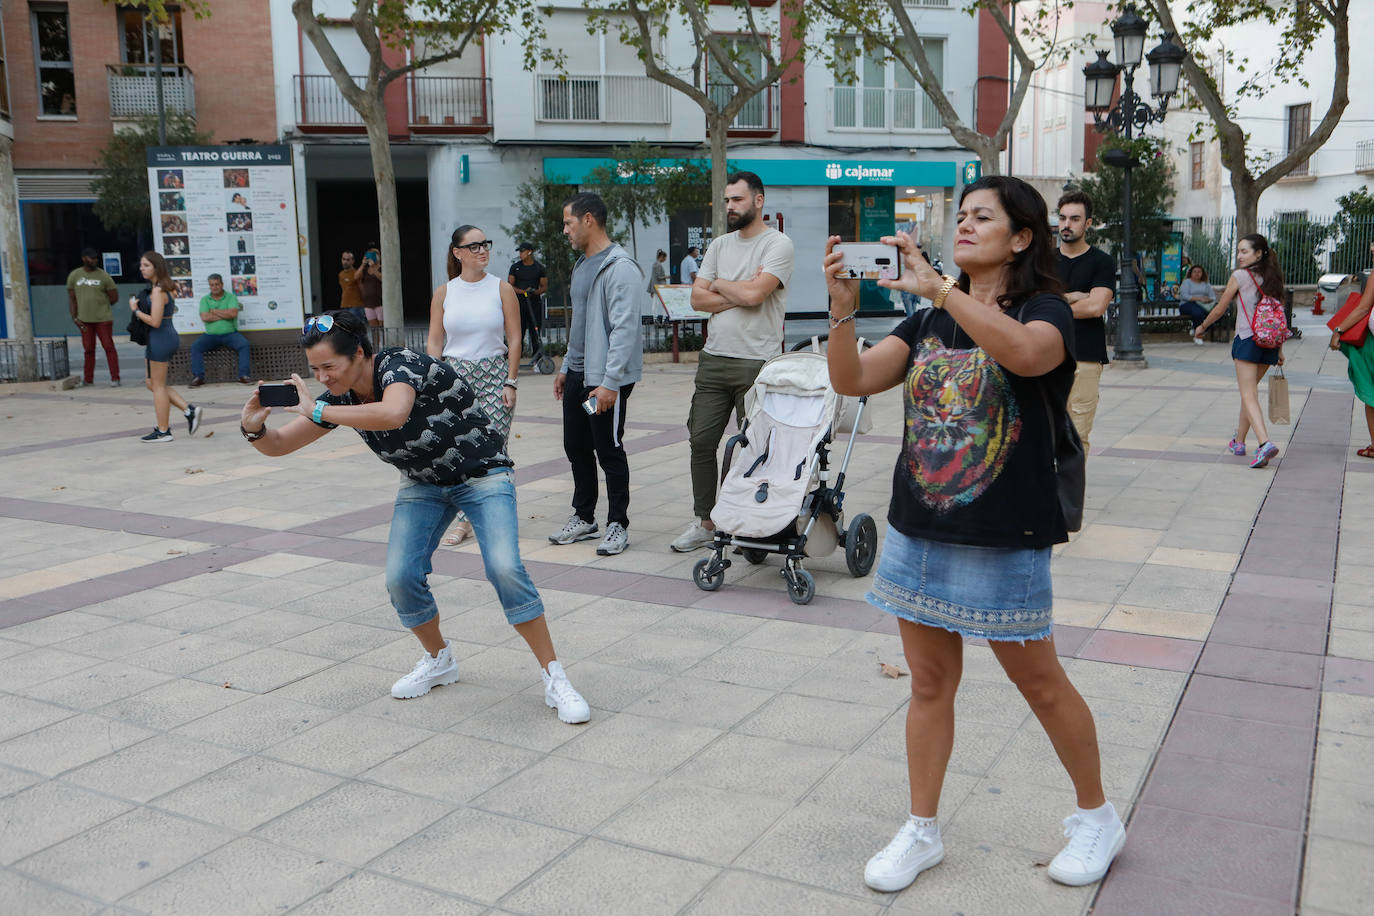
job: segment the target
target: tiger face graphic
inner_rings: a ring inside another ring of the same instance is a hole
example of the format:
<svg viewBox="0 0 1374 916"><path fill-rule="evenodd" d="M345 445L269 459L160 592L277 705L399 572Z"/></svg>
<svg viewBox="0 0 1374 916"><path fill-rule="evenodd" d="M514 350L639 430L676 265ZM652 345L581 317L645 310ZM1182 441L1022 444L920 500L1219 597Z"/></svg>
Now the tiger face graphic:
<svg viewBox="0 0 1374 916"><path fill-rule="evenodd" d="M1002 472L1021 433L1022 424L1016 399L1004 371L980 348L965 350L947 349L937 337L928 337L917 344L915 357L905 383L905 438L903 454L907 475L921 504L940 514L976 500Z"/></svg>

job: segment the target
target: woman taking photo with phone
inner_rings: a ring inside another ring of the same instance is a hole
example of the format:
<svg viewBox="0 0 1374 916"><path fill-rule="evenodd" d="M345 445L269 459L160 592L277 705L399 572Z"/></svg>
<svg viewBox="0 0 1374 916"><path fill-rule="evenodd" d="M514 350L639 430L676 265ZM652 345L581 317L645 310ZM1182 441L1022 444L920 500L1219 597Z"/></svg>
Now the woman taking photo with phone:
<svg viewBox="0 0 1374 916"><path fill-rule="evenodd" d="M168 274L164 257L155 251L146 251L139 264L141 274L151 285L129 300L133 320L148 326L145 349L146 371L145 386L153 393L156 425L152 431L139 440L146 443L170 443L173 439L169 423L170 405L175 404L187 420L189 434L194 435L200 426L203 409L190 404L167 384L168 363L179 347L179 337L170 318L176 311L174 298L175 284Z"/></svg>
<svg viewBox="0 0 1374 916"><path fill-rule="evenodd" d="M475 402L473 391L447 363L402 347L373 351L366 323L349 312L337 311L307 321L301 338L312 372L328 393L314 399L301 377L292 375L299 403L282 408L298 417L280 428L269 430L265 424L273 408L263 406L256 388L242 410L241 433L262 454L272 457L293 453L339 426L353 427L379 458L405 475L396 498L388 543L386 573L387 590L402 623L416 635L425 652L412 671L392 685L393 698L410 699L459 680L458 668L440 628L438 608L428 584L433 555L445 530L459 508L471 519L488 580L495 589L506 616L537 658L545 688L545 701L568 724L588 721L590 713L586 702L571 685L555 654L541 599L519 557L516 497L503 439Z"/></svg>
<svg viewBox="0 0 1374 916"><path fill-rule="evenodd" d="M492 243L476 226L464 225L453 231L448 256L448 283L434 290L426 348L428 355L446 360L473 390L478 406L485 412L504 441L508 441L517 394L521 331L519 308L514 290L507 281L487 273ZM472 534L472 526L461 509L450 531L441 542L446 546L456 546Z"/></svg>
<svg viewBox="0 0 1374 916"><path fill-rule="evenodd" d="M1262 348L1254 340L1254 313L1261 297L1267 294L1281 301L1284 294L1283 276L1277 260L1264 235L1254 234L1242 237L1237 246L1237 266L1215 307L1195 329L1194 338L1201 339L1208 328L1225 314L1234 299L1237 303L1239 314L1231 350L1241 401L1241 406L1236 431L1226 448L1236 456L1245 456L1247 435L1253 429L1259 444L1249 467L1262 468L1279 453L1278 447L1269 440L1259 396L1259 383L1270 366L1284 364L1283 347Z"/></svg>
<svg viewBox="0 0 1374 916"><path fill-rule="evenodd" d="M907 319L878 344L859 355L854 332L858 281L839 279L844 256L829 239L824 267L830 298L829 370L838 395L871 395L900 385L905 401L904 439L896 464L886 538L868 602L896 617L913 690L906 721L910 809L897 835L865 866L864 881L875 890L898 891L944 858L937 811L955 732L955 698L961 675L964 637L983 637L1046 731L1077 794L1077 809L1064 823L1068 843L1049 865L1050 878L1078 886L1101 880L1125 841L1124 826L1103 792L1094 718L1059 663L1051 631L1050 547L1067 540L1067 525L1057 497L1053 423L1066 428L1067 399L1074 375L1072 312L1061 292L1045 201L1032 187L1016 178L990 176L964 187L957 216L954 261L963 270L959 280L938 274L905 232L883 241L899 248L906 269L901 279L878 281L885 288L909 291L930 300L932 306Z"/></svg>

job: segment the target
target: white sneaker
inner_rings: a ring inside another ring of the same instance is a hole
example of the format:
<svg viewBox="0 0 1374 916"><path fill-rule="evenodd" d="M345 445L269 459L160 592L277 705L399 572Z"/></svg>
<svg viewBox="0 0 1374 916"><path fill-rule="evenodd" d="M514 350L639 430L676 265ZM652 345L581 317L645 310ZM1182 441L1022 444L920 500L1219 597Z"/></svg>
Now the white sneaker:
<svg viewBox="0 0 1374 916"><path fill-rule="evenodd" d="M1194 343L1199 346L1205 346L1206 342L1203 338L1194 337Z"/></svg>
<svg viewBox="0 0 1374 916"><path fill-rule="evenodd" d="M921 872L938 864L943 860L944 850L938 826L918 824L913 818L909 818L887 846L868 861L864 873L864 881L871 889L887 892L899 891L910 885Z"/></svg>
<svg viewBox="0 0 1374 916"><path fill-rule="evenodd" d="M444 648L435 656L424 654L412 672L398 680L392 687L392 697L399 699L417 698L429 692L433 687L451 684L459 680L458 669L447 642Z"/></svg>
<svg viewBox="0 0 1374 916"><path fill-rule="evenodd" d="M612 522L608 524L603 538L596 551L599 556L608 556L620 554L628 547L628 535L626 530L619 522Z"/></svg>
<svg viewBox="0 0 1374 916"><path fill-rule="evenodd" d="M704 547L710 546L714 541L714 530L705 528L699 520L694 520L686 529L670 546L674 552L689 552Z"/></svg>
<svg viewBox="0 0 1374 916"><path fill-rule="evenodd" d="M569 518L566 524L557 532L549 536L549 541L555 544L564 545L594 537L598 529L596 523L583 520L574 512Z"/></svg>
<svg viewBox="0 0 1374 916"><path fill-rule="evenodd" d="M1064 820L1065 835L1070 841L1051 862L1048 869L1049 877L1061 884L1076 886L1091 884L1102 879L1125 843L1125 828L1115 810L1111 806L1111 819L1105 824L1091 823L1077 812Z"/></svg>
<svg viewBox="0 0 1374 916"><path fill-rule="evenodd" d="M561 663L555 660L550 662L546 670L540 670L545 686L545 701L548 706L557 710L559 719L568 724L586 723L590 717L590 710L586 701L573 687L568 679Z"/></svg>

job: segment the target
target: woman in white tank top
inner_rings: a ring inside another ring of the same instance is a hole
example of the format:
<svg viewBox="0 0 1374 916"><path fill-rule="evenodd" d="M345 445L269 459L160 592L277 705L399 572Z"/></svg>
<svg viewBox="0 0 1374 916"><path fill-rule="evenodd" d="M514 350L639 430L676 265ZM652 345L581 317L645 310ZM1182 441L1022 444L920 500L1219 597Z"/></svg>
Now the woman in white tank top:
<svg viewBox="0 0 1374 916"><path fill-rule="evenodd" d="M465 224L453 232L447 259L449 281L435 290L431 302L431 316L426 348L428 355L445 359L474 390L478 406L488 413L499 432L508 439L516 400L521 332L518 304L513 288L505 281L486 272L490 259L491 242L480 228ZM461 511L443 544L454 547L471 534L471 526ZM516 341L516 346L508 348L507 341Z"/></svg>

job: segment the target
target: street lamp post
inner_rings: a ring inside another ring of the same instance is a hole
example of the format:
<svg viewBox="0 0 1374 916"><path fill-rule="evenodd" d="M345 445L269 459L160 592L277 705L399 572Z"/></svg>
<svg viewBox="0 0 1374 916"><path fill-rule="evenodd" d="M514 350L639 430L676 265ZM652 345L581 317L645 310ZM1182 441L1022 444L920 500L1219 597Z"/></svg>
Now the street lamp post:
<svg viewBox="0 0 1374 916"><path fill-rule="evenodd" d="M1107 51L1099 51L1097 60L1084 67L1085 85L1085 107L1092 113L1096 130L1101 133L1111 130L1130 142L1134 128L1143 129L1150 124L1164 121L1170 97L1177 91L1185 52L1171 41L1172 33L1166 33L1161 43L1147 55L1142 55L1149 24L1137 14L1133 6L1128 5L1112 26L1115 62L1107 60ZM1119 315L1115 360L1140 364L1144 359L1139 327L1140 288L1135 271L1135 254L1132 241L1132 170L1136 164L1133 154L1123 150L1112 150L1103 156L1104 162L1123 169L1123 214ZM1157 108L1135 93L1134 76L1143 56L1149 61L1151 95L1160 101ZM1119 101L1112 105L1118 74L1125 71Z"/></svg>

